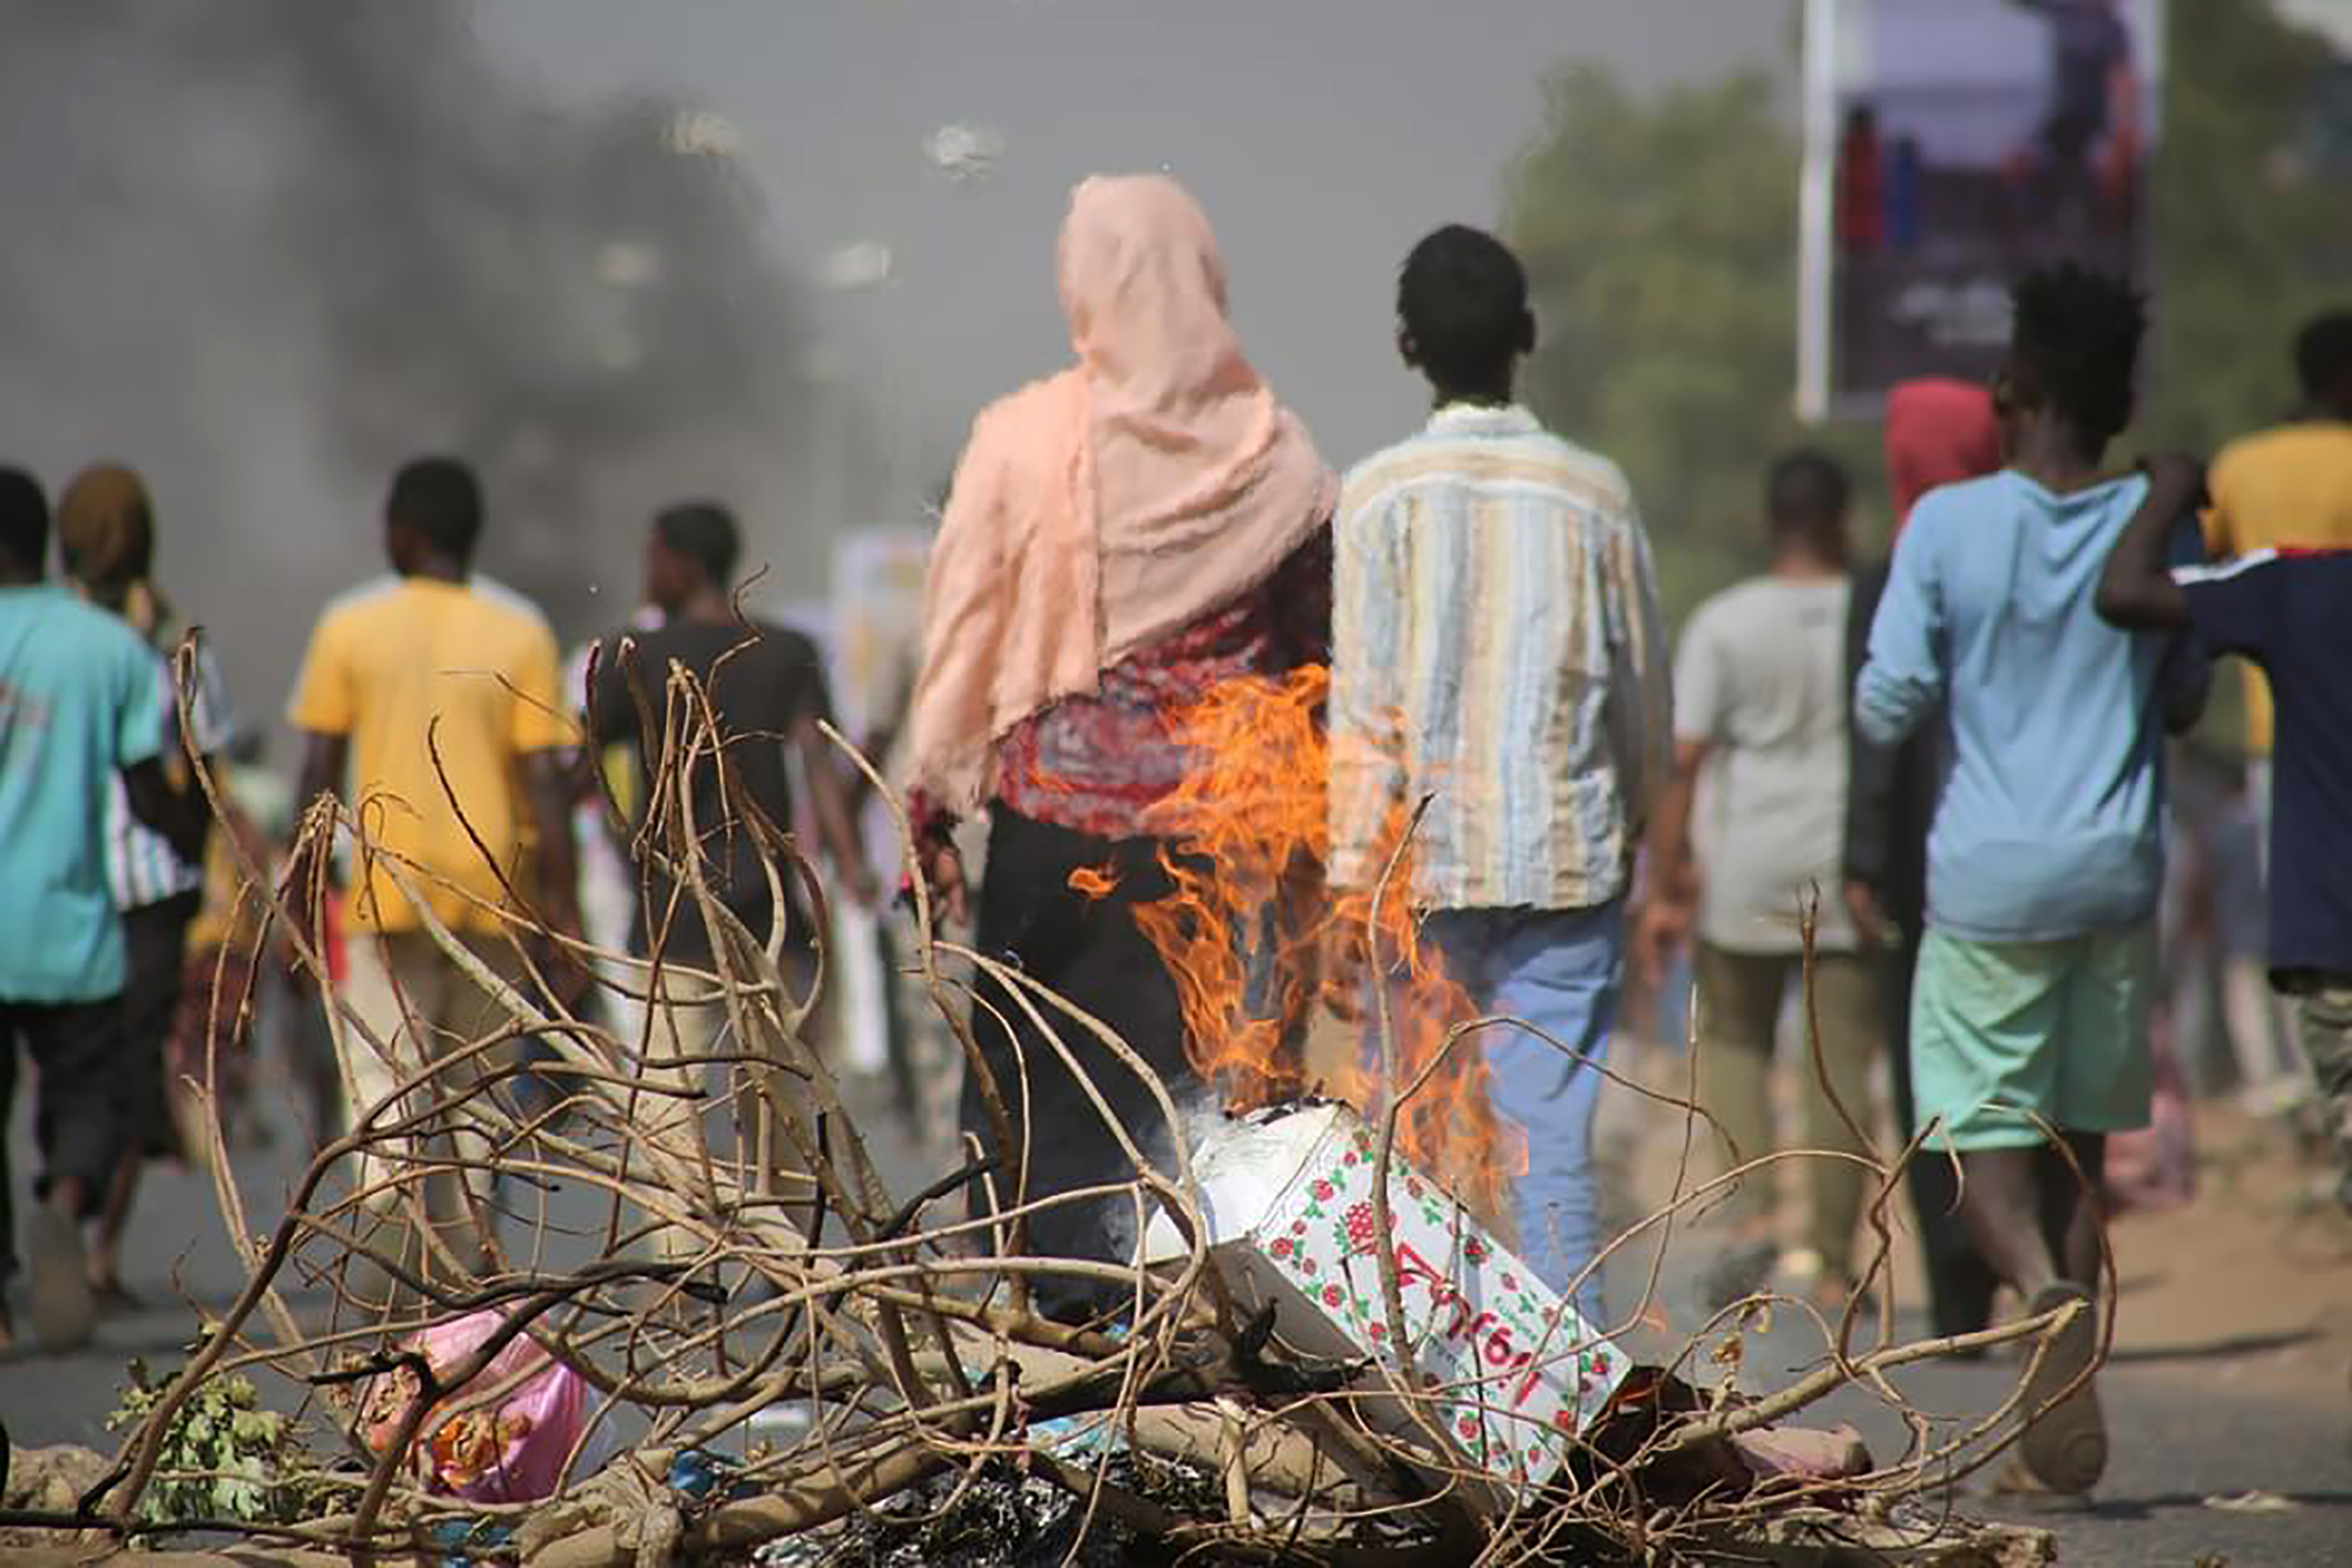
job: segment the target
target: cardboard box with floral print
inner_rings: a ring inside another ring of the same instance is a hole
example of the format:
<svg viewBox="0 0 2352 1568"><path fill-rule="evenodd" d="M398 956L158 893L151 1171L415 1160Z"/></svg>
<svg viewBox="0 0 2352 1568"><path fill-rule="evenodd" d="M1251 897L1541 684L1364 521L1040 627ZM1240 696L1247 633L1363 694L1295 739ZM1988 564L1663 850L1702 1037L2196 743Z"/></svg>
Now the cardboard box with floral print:
<svg viewBox="0 0 2352 1568"><path fill-rule="evenodd" d="M1625 1357L1437 1184L1394 1154L1389 1166L1390 1208L1411 1363L1401 1381L1422 1391L1418 1411L1392 1394L1358 1402L1402 1436L1423 1438L1435 1426L1470 1466L1487 1473L1504 1492L1522 1494L1546 1480L1564 1460L1572 1434L1606 1405L1629 1369ZM1244 1311L1276 1303L1276 1338L1304 1355L1396 1362L1379 1271L1374 1134L1348 1107L1328 1103L1264 1112L1226 1123L1205 1135L1194 1162L1217 1263ZM1146 1235L1146 1257L1158 1261L1183 1254L1174 1226L1160 1215ZM1383 1369L1370 1369L1360 1385L1367 1393L1393 1386Z"/></svg>

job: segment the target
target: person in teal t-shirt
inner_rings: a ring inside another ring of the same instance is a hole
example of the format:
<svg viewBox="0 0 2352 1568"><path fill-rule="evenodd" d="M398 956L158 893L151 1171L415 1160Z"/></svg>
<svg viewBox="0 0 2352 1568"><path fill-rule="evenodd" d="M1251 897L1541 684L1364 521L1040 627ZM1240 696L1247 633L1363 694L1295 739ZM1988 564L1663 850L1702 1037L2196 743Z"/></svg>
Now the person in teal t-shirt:
<svg viewBox="0 0 2352 1568"><path fill-rule="evenodd" d="M136 815L178 845L199 845L205 820L200 802L172 790L160 763L162 699L155 657L124 624L43 579L49 516L40 488L21 470L0 468L0 1126L13 1099L17 1041L27 1047L39 1071L41 1101L35 1122L43 1167L28 1232L35 1331L44 1344L61 1349L88 1340L91 1312L79 1222L92 1216L121 1153L113 1076L120 1038L118 1003L125 978L124 942L109 884L104 832L110 781L120 771ZM11 1180L0 1165L0 1281L14 1269ZM0 1344L14 1337L4 1300L0 1299Z"/></svg>

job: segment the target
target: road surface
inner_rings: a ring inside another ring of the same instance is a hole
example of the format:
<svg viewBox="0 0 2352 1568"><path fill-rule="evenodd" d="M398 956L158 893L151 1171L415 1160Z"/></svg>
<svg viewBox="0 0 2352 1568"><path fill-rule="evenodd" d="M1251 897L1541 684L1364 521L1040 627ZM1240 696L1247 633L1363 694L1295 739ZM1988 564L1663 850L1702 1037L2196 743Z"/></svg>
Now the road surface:
<svg viewBox="0 0 2352 1568"><path fill-rule="evenodd" d="M2035 1524L2055 1531L2064 1565L2352 1563L2352 1229L2275 1213L2276 1184L2223 1169L2190 1213L2132 1220L2116 1231L2125 1284L2117 1359L2101 1379L2113 1435L2113 1466L2092 1507L2067 1512L1983 1496L1980 1483L1966 1488L1956 1505L1964 1513ZM207 1179L165 1167L152 1176L134 1224L128 1282L148 1307L101 1321L94 1346L68 1356L20 1353L0 1362L0 1414L19 1447L69 1442L107 1448L106 1421L133 1355L167 1368L180 1356L203 1310L219 1310L238 1281ZM2017 1373L2013 1363L1917 1367L1900 1379L1906 1394L1924 1409L1957 1418L1992 1408ZM1785 1311L1770 1332L1747 1344L1742 1384L1752 1392L1779 1386L1811 1364L1806 1338ZM260 1224L273 1217L268 1194L283 1192L296 1165L290 1126L274 1149L243 1155L237 1172ZM1858 1396L1842 1395L1811 1419L1853 1419L1882 1457L1901 1452L1902 1428L1889 1414ZM1669 1261L1662 1300L1678 1328L1689 1325L1688 1283L1705 1243L1696 1237ZM12 1135L20 1179L34 1169L22 1106ZM1622 1309L1641 1270L1622 1268L1612 1279L1612 1300ZM903 1173L912 1165L901 1144L885 1158ZM1617 1114L1620 1142L1642 1126ZM2239 1511L2214 1505L2252 1495Z"/></svg>

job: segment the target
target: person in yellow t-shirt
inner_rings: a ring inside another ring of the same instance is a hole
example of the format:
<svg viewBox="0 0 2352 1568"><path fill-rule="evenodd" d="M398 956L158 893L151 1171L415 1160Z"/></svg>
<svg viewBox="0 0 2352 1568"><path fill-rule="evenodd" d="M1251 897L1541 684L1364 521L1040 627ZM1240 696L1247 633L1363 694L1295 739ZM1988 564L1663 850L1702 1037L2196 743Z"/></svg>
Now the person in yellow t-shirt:
<svg viewBox="0 0 2352 1568"><path fill-rule="evenodd" d="M341 1068L352 1124L430 1060L504 1024L497 1005L435 941L401 881L494 973L509 979L521 973L520 950L508 918L518 914L567 938L579 932L572 843L567 830L565 753L576 733L559 691L557 643L543 616L526 601L469 574L483 515L478 486L469 468L449 458L421 458L395 475L384 510L384 544L395 574L332 602L313 629L289 718L308 740L298 800L341 793L363 830L348 904L347 973L339 1001L362 1029L349 1031ZM451 1181L426 1193L436 1228L469 1264L482 1237L467 1239L464 1196ZM362 1158L356 1178L362 1190L386 1175L381 1161ZM388 1224L396 1203L388 1192L373 1205ZM310 868L297 865L293 887L306 898Z"/></svg>
<svg viewBox="0 0 2352 1568"><path fill-rule="evenodd" d="M2235 557L2267 549L2352 549L2352 311L2333 311L2312 320L2296 334L2294 359L2304 401L2295 419L2236 439L2222 448L2210 469L2210 508L2204 517L2207 545L2219 557ZM2266 769L2272 743L2273 712L2268 686L2252 663L2245 666L2247 749L2255 763L2259 809L2267 816Z"/></svg>

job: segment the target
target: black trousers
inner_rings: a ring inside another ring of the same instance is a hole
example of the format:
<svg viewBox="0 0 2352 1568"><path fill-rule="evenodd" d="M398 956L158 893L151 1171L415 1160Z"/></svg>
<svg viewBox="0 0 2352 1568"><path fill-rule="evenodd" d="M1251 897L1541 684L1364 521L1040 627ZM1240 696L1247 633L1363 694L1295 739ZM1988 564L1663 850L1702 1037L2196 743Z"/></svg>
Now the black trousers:
<svg viewBox="0 0 2352 1568"><path fill-rule="evenodd" d="M36 1140L44 1167L34 1190L40 1198L60 1181L78 1180L81 1184L83 1218L97 1214L124 1148L124 1131L120 1112L122 1029L120 997L93 1002L38 1003L0 1000L0 1281L16 1270L13 1172L9 1171L5 1133L13 1105L20 1040L29 1053L38 1074L39 1099L35 1116Z"/></svg>
<svg viewBox="0 0 2352 1568"><path fill-rule="evenodd" d="M186 933L200 907L201 892L193 890L125 911L122 917L129 972L122 1000L122 1048L118 1068L121 1089L119 1113L131 1152L144 1157L161 1157L180 1153L178 1131L170 1111L167 1057L185 980Z"/></svg>
<svg viewBox="0 0 2352 1568"><path fill-rule="evenodd" d="M1152 839L1111 840L1024 817L994 806L985 879L979 899L978 949L1019 969L1108 1025L1159 1073L1181 1104L1197 1082L1186 1055L1179 993L1156 951L1134 922L1133 910L1172 890ZM984 980L975 988L974 1035L1028 1152L1024 1201L1133 1178L1135 1169L1080 1081L1006 988ZM1087 1031L1032 995L1034 1005L1089 1077L1120 1126L1149 1160L1166 1160L1171 1131L1144 1083ZM1030 1220L1030 1245L1042 1255L1127 1264L1136 1243L1136 1209L1122 1199L1056 1206ZM1040 1278L1034 1292L1039 1310L1068 1321L1116 1310L1125 1294L1112 1286ZM968 1073L962 1099L962 1125L992 1150L995 1140L977 1076ZM1099 900L1071 890L1069 876L1080 868L1110 870L1118 885ZM997 1190L1012 1198L1001 1172ZM1019 1150L1005 1154L1008 1173Z"/></svg>

